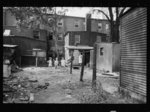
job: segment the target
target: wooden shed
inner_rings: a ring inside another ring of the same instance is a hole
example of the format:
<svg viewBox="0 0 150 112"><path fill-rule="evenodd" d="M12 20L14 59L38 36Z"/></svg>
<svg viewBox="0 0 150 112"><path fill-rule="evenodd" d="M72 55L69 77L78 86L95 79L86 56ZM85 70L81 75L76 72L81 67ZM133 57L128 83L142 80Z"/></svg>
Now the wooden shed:
<svg viewBox="0 0 150 112"><path fill-rule="evenodd" d="M122 88L130 92L132 97L136 97L137 98L145 101L146 103L147 85L147 42L147 9L145 8L135 8L128 11L121 17L120 22L120 27L121 47L121 66L120 64L121 71L120 84L121 88Z"/></svg>
<svg viewBox="0 0 150 112"><path fill-rule="evenodd" d="M118 43L107 43L101 42L96 44L97 46L97 70L100 71L116 72L119 72L120 68L120 44ZM91 66L93 66L93 56L91 56L90 63ZM91 54L93 54L92 52L91 50Z"/></svg>

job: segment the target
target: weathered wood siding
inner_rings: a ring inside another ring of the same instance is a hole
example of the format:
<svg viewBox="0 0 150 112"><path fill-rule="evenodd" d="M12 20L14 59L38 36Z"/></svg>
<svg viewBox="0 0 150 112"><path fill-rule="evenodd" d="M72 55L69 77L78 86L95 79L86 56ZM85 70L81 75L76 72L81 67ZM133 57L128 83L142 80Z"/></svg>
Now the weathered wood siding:
<svg viewBox="0 0 150 112"><path fill-rule="evenodd" d="M16 62L19 66L19 63L20 65L19 58L21 55L25 55L27 53L26 50L32 50L34 48L39 48L45 50L46 50L46 41L44 41L33 39L28 37L16 36L4 36L3 39L3 44L10 44L19 45L17 49L17 57Z"/></svg>

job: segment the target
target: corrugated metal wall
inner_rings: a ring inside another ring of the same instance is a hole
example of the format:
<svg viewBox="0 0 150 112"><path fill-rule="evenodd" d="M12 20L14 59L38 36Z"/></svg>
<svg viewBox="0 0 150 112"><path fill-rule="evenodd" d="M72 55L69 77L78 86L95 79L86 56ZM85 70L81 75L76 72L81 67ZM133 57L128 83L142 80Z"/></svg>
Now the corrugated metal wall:
<svg viewBox="0 0 150 112"><path fill-rule="evenodd" d="M146 62L147 54L147 9L145 8L137 8L133 10L132 10L122 17L121 22L120 32L121 42L121 77L120 81L121 87L122 87L130 91L134 92L143 96L146 96L146 83L147 75L146 71L147 61Z"/></svg>

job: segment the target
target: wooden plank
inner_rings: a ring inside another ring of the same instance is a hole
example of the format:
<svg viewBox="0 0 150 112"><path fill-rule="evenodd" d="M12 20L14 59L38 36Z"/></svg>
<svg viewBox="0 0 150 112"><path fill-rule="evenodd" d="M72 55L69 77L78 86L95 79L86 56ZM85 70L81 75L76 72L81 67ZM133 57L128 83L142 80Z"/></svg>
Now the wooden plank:
<svg viewBox="0 0 150 112"><path fill-rule="evenodd" d="M70 70L70 74L72 74L72 70L73 60L73 50L71 53L71 61Z"/></svg>
<svg viewBox="0 0 150 112"><path fill-rule="evenodd" d="M97 44L94 44L94 48L93 57L93 73L92 82L92 86L95 92L96 82L96 62L97 64L96 60L97 56L96 58L97 52Z"/></svg>
<svg viewBox="0 0 150 112"><path fill-rule="evenodd" d="M80 77L80 81L83 81L84 69L85 56L85 51L83 49L83 51L82 64L81 73Z"/></svg>

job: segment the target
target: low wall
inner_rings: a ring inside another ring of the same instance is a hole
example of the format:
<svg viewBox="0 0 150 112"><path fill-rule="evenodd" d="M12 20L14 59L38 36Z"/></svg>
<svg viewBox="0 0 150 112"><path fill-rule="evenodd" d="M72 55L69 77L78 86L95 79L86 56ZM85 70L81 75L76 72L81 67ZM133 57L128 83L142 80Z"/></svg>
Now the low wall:
<svg viewBox="0 0 150 112"><path fill-rule="evenodd" d="M36 56L21 56L21 67L30 66L36 66ZM38 57L37 60L37 66L40 67L44 67L48 66L47 61L46 63L45 57Z"/></svg>

